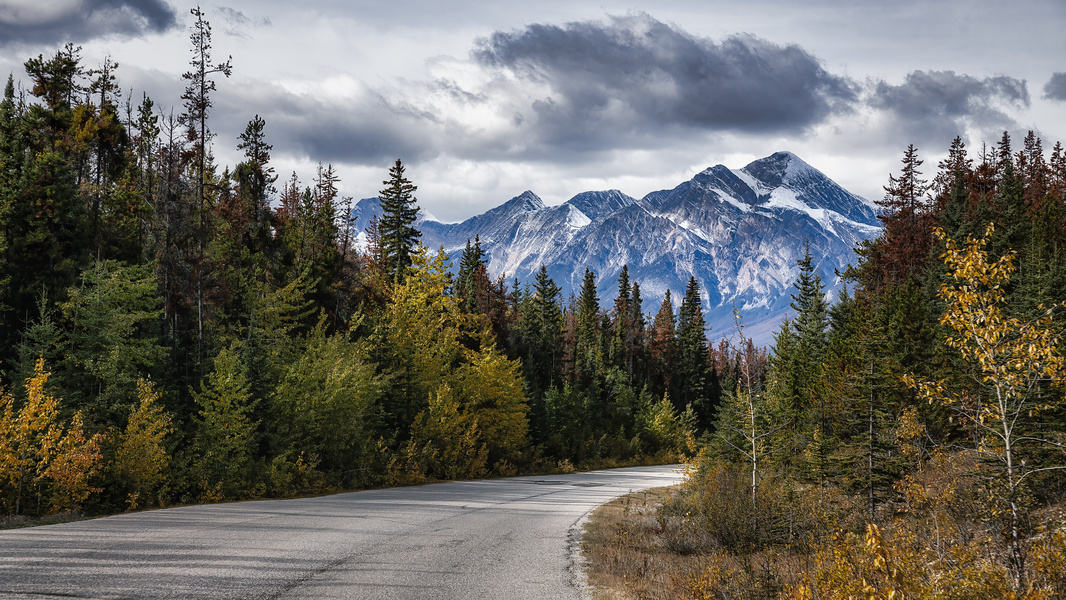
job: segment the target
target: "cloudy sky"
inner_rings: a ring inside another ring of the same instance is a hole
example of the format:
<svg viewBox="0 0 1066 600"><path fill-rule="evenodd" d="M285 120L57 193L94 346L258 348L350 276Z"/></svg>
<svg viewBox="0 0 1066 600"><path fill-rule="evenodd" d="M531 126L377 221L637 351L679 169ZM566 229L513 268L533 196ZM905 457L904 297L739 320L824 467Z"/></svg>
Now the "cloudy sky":
<svg viewBox="0 0 1066 600"><path fill-rule="evenodd" d="M232 78L218 80L212 124L218 163L238 163L237 136L257 113L264 119L276 169L284 178L295 171L308 184L319 162L334 164L342 179L342 192L357 199L377 194L393 160L404 160L422 206L443 221L462 220L530 189L553 205L586 190L618 189L635 197L673 186L719 162L735 169L778 150L791 150L853 192L875 200L909 143L917 145L929 177L954 136L961 135L974 154L1008 130L1018 143L1029 129L1037 131L1047 149L1066 138L1066 5L1062 0L746 0L512 1L368 0L225 0L225 4L200 4L213 29L213 54L217 62L232 56ZM137 102L145 91L163 110L181 111L182 73L188 69L192 4L152 0L0 0L0 72L24 81L23 61L38 54L51 55L67 41L81 45L85 66L98 66L109 54L119 65L117 77Z"/></svg>

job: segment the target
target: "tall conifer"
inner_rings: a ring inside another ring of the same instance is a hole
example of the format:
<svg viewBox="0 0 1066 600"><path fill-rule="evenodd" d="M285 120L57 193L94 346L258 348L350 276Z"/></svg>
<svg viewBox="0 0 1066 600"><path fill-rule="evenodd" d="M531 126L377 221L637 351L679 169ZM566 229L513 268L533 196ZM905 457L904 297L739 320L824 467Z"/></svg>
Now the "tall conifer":
<svg viewBox="0 0 1066 600"><path fill-rule="evenodd" d="M707 429L711 426L717 403L714 391L715 382L711 373L705 322L702 312L702 304L699 285L694 276L691 276L680 308L678 321L677 352L675 371L677 383L673 396L675 407L682 412L690 405L696 413L700 426Z"/></svg>
<svg viewBox="0 0 1066 600"><path fill-rule="evenodd" d="M379 192L382 214L378 227L382 257L387 272L395 282L402 279L406 269L411 263L411 255L421 234L413 225L418 215L417 199L413 195L417 188L404 176L405 168L399 158L389 170L389 178L382 182L386 187Z"/></svg>
<svg viewBox="0 0 1066 600"><path fill-rule="evenodd" d="M825 291L821 276L816 273L810 250L809 239L805 244L803 258L797 261L800 268L800 274L794 285L796 292L790 296L794 299L789 306L797 312L793 325L796 331L801 351L812 365L818 362L827 342L827 328L829 324L828 305L825 299Z"/></svg>

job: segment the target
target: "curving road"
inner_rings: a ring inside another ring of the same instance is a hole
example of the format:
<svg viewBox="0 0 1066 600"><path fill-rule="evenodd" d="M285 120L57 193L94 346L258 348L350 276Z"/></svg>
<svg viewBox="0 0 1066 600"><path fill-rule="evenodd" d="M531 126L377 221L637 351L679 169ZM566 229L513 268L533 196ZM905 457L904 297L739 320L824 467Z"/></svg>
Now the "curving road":
<svg viewBox="0 0 1066 600"><path fill-rule="evenodd" d="M175 508L16 530L0 531L0 598L288 599L463 598L581 598L582 592L574 560L579 521L596 506L631 491L673 484L682 478L675 467L640 467L574 474L446 483L341 494L317 498L249 502Z"/></svg>

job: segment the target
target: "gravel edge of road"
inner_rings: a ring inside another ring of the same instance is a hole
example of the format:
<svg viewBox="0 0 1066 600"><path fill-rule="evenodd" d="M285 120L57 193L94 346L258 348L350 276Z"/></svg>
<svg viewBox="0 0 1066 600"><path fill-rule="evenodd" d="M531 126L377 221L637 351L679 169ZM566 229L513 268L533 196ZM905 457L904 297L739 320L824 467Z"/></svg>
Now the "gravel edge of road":
<svg viewBox="0 0 1066 600"><path fill-rule="evenodd" d="M603 505L598 505L585 513L571 525L567 535L568 560L567 567L570 574L570 585L575 589L582 600L592 600L592 590L588 583L587 568L587 559L582 550L582 542L584 535L584 529L592 514L596 510Z"/></svg>

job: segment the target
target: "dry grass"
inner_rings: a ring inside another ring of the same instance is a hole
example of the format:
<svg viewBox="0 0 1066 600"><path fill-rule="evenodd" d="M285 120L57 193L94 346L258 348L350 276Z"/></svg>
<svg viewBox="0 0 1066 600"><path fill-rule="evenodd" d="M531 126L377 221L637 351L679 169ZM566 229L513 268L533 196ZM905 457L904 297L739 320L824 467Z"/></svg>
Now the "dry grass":
<svg viewBox="0 0 1066 600"><path fill-rule="evenodd" d="M586 525L582 545L586 561L588 582L595 600L647 600L773 597L782 586L799 582L794 576L804 567L802 556L765 551L741 556L711 551L705 546L706 540L691 539L697 532L694 527L657 514L658 508L681 487L673 486L635 493L613 500L594 511Z"/></svg>
<svg viewBox="0 0 1066 600"><path fill-rule="evenodd" d="M797 488L787 508L803 535L753 547L729 549L707 524L707 519L730 519L721 495L730 493L729 486L713 485L714 494L694 494L691 480L687 487L660 488L619 498L595 510L586 525L582 543L589 585L595 600L663 599L724 600L768 600L778 598L865 598L865 588L881 590L878 597L957 598L985 598L1066 599L1066 504L1060 503L1034 512L1034 535L1029 540L1024 589L1009 591L1009 573L993 528L970 511L946 511L943 497L966 509L957 488L948 493L937 488L931 498L910 492L903 496L904 509L879 514L881 527L862 533L865 514L860 503L824 490ZM927 470L923 490L941 474ZM965 478L955 476L953 485L967 489ZM699 516L693 506L718 512Z"/></svg>
<svg viewBox="0 0 1066 600"><path fill-rule="evenodd" d="M656 508L678 488L674 486L635 493L613 500L594 511L586 525L582 545L588 572L588 581L597 600L616 600L638 598L670 598L671 580L675 573L686 572L695 566L694 557L679 555L666 548L656 516Z"/></svg>

